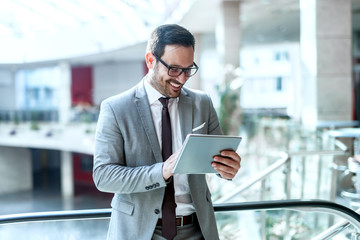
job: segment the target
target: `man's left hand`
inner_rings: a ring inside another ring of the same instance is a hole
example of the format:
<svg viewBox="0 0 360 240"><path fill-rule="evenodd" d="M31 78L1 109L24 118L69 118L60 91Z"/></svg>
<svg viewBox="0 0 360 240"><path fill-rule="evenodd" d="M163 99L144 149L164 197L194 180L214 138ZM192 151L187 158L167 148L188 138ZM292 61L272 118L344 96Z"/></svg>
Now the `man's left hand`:
<svg viewBox="0 0 360 240"><path fill-rule="evenodd" d="M222 178L227 179L233 179L237 173L241 166L240 164L241 162L241 158L235 151L223 150L225 151L221 151L220 155L214 156L214 160L212 163L213 168L220 174Z"/></svg>

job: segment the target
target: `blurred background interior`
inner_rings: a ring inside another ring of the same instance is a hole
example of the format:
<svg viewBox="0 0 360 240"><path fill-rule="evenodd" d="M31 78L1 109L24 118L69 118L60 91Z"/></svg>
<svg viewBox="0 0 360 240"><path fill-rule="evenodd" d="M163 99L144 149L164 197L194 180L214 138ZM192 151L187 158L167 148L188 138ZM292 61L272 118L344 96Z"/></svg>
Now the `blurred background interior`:
<svg viewBox="0 0 360 240"><path fill-rule="evenodd" d="M360 0L109 0L1 0L0 12L0 215L49 211L109 208L112 195L97 191L92 181L92 157L95 129L101 101L108 97L125 91L140 81L147 71L145 60L146 41L152 29L163 23L177 23L189 29L196 37L195 61L200 67L200 72L188 81L187 86L208 92L212 98L225 134L242 136L243 140L238 151L242 157L242 169L231 183L208 174L213 201L219 203L296 199L320 199L338 203L354 210L360 208L360 87ZM221 239L310 239L319 235L343 219L318 209L313 212L280 209L216 213ZM0 239L105 239L108 219L99 220L65 221L0 225ZM359 239L359 230L351 225L331 239Z"/></svg>

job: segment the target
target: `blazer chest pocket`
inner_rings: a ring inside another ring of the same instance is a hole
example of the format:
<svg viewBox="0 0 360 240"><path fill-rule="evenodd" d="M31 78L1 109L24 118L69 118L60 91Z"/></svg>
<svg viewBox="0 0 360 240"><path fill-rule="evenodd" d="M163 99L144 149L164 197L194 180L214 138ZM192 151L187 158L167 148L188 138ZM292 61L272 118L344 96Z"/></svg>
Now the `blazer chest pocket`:
<svg viewBox="0 0 360 240"><path fill-rule="evenodd" d="M123 201L118 199L114 199L111 204L112 208L116 210L126 214L128 215L132 215L134 210L134 204L133 204L129 202Z"/></svg>
<svg viewBox="0 0 360 240"><path fill-rule="evenodd" d="M202 134L207 133L206 130L207 129L206 122L204 122L198 125L193 128L191 133L198 134Z"/></svg>

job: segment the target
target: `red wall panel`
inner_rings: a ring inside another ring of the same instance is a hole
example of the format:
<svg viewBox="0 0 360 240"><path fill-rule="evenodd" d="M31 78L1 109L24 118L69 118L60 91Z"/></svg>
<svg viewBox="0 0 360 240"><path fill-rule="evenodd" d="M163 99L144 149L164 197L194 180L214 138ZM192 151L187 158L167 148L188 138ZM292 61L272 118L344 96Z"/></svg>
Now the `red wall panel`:
<svg viewBox="0 0 360 240"><path fill-rule="evenodd" d="M88 66L84 67L72 67L71 72L71 80L72 78L71 88L72 106L77 105L92 105L93 103L93 99L92 95L93 91L93 79L92 68L91 66Z"/></svg>

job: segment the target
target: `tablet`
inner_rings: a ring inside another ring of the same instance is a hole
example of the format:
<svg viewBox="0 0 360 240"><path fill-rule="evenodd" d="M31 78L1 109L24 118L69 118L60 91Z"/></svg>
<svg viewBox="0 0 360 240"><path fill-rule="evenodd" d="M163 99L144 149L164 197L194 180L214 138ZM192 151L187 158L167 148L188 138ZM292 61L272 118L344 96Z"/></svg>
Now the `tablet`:
<svg viewBox="0 0 360 240"><path fill-rule="evenodd" d="M191 174L218 173L211 165L214 156L219 155L221 150L237 150L242 138L237 136L213 135L193 134L189 134L186 138L172 173Z"/></svg>

